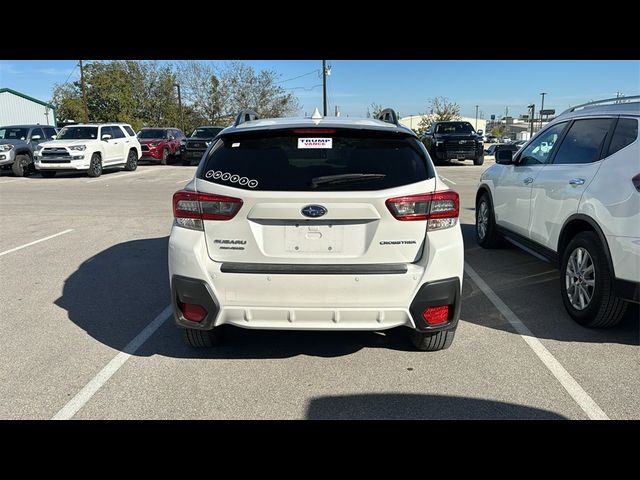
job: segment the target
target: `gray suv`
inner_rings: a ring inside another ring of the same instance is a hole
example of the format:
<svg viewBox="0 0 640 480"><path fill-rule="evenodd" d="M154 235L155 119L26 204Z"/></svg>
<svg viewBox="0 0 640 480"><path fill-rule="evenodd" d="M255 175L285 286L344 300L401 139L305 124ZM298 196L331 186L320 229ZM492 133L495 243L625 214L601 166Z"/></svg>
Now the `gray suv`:
<svg viewBox="0 0 640 480"><path fill-rule="evenodd" d="M57 133L54 127L46 125L16 125L14 126L4 126L0 127L0 169L6 169L11 168L15 176L26 176L34 170L33 163L33 153L37 148L39 143L55 139Z"/></svg>

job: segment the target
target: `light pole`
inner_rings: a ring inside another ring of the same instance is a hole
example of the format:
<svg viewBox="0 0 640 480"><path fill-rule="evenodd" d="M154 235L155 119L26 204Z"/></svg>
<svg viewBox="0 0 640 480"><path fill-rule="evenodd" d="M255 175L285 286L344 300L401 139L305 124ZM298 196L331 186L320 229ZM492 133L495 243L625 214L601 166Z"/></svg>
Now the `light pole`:
<svg viewBox="0 0 640 480"><path fill-rule="evenodd" d="M184 124L183 114L181 100L181 95L180 84L176 83L175 82L174 86L177 87L178 96L179 108L180 119L181 127L183 133L185 129Z"/></svg>
<svg viewBox="0 0 640 480"><path fill-rule="evenodd" d="M477 131L478 112L479 105L475 105L476 112L475 117L475 130Z"/></svg>
<svg viewBox="0 0 640 480"><path fill-rule="evenodd" d="M326 64L326 60L322 60L322 64L323 92L323 114L326 118L327 114L328 107L327 100L327 95L326 90L327 88L326 83L327 69Z"/></svg>
<svg viewBox="0 0 640 480"><path fill-rule="evenodd" d="M530 112L530 138L534 137L533 136L534 124L535 108L535 104L531 104L527 106Z"/></svg>
<svg viewBox="0 0 640 480"><path fill-rule="evenodd" d="M542 98L541 102L540 117L540 129L542 129L542 124L543 120L542 113L544 109L544 98L547 93L548 92L541 92L540 94Z"/></svg>

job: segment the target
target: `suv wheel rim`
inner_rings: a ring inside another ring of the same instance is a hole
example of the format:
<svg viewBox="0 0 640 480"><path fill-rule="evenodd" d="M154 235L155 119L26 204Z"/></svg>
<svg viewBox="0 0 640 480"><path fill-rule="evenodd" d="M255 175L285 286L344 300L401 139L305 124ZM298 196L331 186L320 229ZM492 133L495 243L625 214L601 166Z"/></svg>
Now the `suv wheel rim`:
<svg viewBox="0 0 640 480"><path fill-rule="evenodd" d="M595 270L593 261L590 255L586 249L582 247L578 247L570 255L567 263L565 277L565 283L567 295L572 306L578 310L583 310L588 307L593 297L595 286Z"/></svg>
<svg viewBox="0 0 640 480"><path fill-rule="evenodd" d="M130 167L134 167L136 164L137 163L137 159L135 158L135 154L132 152L130 152L129 157L129 161Z"/></svg>
<svg viewBox="0 0 640 480"><path fill-rule="evenodd" d="M480 239L484 239L487 231L488 223L488 207L486 202L481 202L478 209L477 226L478 235Z"/></svg>

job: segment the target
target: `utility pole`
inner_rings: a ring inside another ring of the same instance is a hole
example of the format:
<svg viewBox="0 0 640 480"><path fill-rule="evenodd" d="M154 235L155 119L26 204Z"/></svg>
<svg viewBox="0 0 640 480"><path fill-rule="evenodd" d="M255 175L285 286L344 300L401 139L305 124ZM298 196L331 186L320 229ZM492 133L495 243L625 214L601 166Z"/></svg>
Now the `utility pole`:
<svg viewBox="0 0 640 480"><path fill-rule="evenodd" d="M535 104L529 104L528 107L530 111L530 138L533 138L534 124L535 108Z"/></svg>
<svg viewBox="0 0 640 480"><path fill-rule="evenodd" d="M542 98L541 102L540 119L540 129L542 129L542 123L543 121L542 112L544 109L544 98L547 93L548 92L541 92L540 94Z"/></svg>
<svg viewBox="0 0 640 480"><path fill-rule="evenodd" d="M616 93L616 98L620 98L625 96L624 95L623 92L618 91L614 93ZM616 103L621 103L618 101L616 101Z"/></svg>
<svg viewBox="0 0 640 480"><path fill-rule="evenodd" d="M326 60L322 60L322 64L323 86L323 114L326 118L327 115L328 105L327 101L326 84L327 69L326 66Z"/></svg>
<svg viewBox="0 0 640 480"><path fill-rule="evenodd" d="M84 122L86 123L89 121L86 93L84 78L83 71L83 63L80 59L79 63L81 79L81 86L83 98L84 112Z"/></svg>
<svg viewBox="0 0 640 480"><path fill-rule="evenodd" d="M186 134L184 124L183 113L181 99L181 95L180 84L176 83L175 82L174 86L177 87L178 98L179 106L179 110L181 127L182 131Z"/></svg>
<svg viewBox="0 0 640 480"><path fill-rule="evenodd" d="M475 119L475 128L477 132L478 111L479 105L475 105L476 112Z"/></svg>

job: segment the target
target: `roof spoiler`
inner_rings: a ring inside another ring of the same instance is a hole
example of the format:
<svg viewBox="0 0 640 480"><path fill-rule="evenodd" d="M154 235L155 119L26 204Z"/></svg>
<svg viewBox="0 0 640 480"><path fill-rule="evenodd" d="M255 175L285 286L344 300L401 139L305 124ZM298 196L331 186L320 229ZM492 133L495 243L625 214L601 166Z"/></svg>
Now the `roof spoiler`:
<svg viewBox="0 0 640 480"><path fill-rule="evenodd" d="M386 108L381 111L375 118L384 122L391 123L397 126L401 126L400 125L397 113L391 108Z"/></svg>
<svg viewBox="0 0 640 480"><path fill-rule="evenodd" d="M250 121L257 120L260 118L256 112L252 110L248 109L243 109L237 116L234 123L234 126L237 126L245 122Z"/></svg>
<svg viewBox="0 0 640 480"><path fill-rule="evenodd" d="M640 100L640 95L634 95L636 96L621 97L617 97L600 100L590 102L578 105L570 108L562 112L560 115L563 115L585 107L613 103L611 104L634 103L638 103ZM628 102L628 100L634 100L634 102Z"/></svg>

